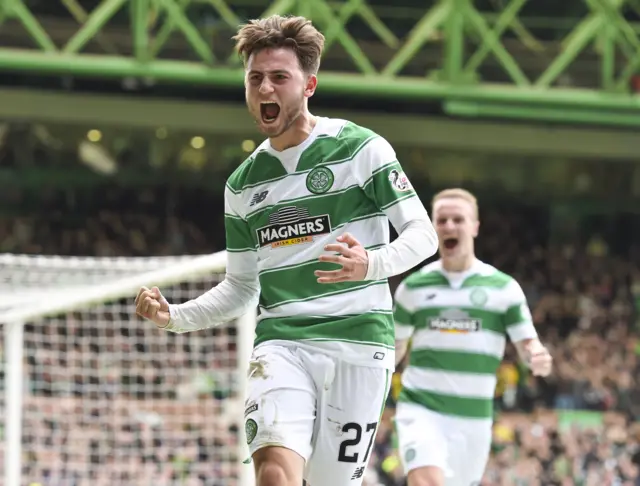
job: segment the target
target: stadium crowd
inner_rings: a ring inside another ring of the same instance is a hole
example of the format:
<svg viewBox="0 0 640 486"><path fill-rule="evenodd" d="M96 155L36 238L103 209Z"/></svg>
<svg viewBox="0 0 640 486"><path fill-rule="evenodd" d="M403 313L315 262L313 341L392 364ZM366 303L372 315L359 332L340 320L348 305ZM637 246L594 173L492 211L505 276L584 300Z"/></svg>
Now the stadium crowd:
<svg viewBox="0 0 640 486"><path fill-rule="evenodd" d="M126 303L118 303L90 311L74 313L26 326L26 352L27 396L25 406L25 483L45 486L118 485L186 485L235 486L243 458L237 442L237 427L232 418L243 403L235 393L236 359L233 327L180 335L167 335L135 319ZM476 243L479 257L516 277L525 290L538 330L555 358L555 374L546 380L534 379L519 364L511 346L498 373L493 451L482 486L640 486L640 387L637 381L640 343L637 339L640 309L640 268L637 247L623 253L609 234L594 234L574 243L550 244L546 210L510 205L510 209L481 209L481 235ZM81 198L53 198L43 211L26 216L0 217L0 252L111 256L212 252L224 246L221 220L188 218L200 210L187 195L169 216L158 210L163 193L149 190L135 197L123 190L104 198L105 204L96 208ZM366 486L399 486L404 484L395 445L392 422L399 381L397 373L365 479Z"/></svg>

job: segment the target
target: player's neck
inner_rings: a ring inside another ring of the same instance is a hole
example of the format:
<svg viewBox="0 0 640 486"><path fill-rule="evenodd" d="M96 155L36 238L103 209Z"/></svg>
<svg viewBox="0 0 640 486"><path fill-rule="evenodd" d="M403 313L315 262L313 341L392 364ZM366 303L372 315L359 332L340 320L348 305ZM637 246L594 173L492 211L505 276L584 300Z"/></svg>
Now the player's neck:
<svg viewBox="0 0 640 486"><path fill-rule="evenodd" d="M270 138L271 147L278 152L300 145L302 143L309 137L316 125L318 119L305 109L304 109L291 126L283 133L276 137Z"/></svg>
<svg viewBox="0 0 640 486"><path fill-rule="evenodd" d="M445 271L450 272L458 273L467 271L471 268L475 260L475 254L471 254L460 258L452 259L442 259L442 267Z"/></svg>

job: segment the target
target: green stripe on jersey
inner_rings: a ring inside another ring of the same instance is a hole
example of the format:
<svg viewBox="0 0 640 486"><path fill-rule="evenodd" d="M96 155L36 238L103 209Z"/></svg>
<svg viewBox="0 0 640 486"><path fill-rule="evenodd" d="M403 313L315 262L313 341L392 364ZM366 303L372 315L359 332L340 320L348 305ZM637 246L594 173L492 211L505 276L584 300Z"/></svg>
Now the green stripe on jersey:
<svg viewBox="0 0 640 486"><path fill-rule="evenodd" d="M224 220L225 224L226 242L227 251L236 252L240 251L255 250L257 245L250 228L245 221L238 217L227 214L225 214Z"/></svg>
<svg viewBox="0 0 640 486"><path fill-rule="evenodd" d="M513 279L512 277L499 271L497 271L491 275L472 275L464 281L462 288L477 287L481 287L495 289L501 289L507 286Z"/></svg>
<svg viewBox="0 0 640 486"><path fill-rule="evenodd" d="M444 287L451 288L448 280L440 271L432 271L430 272L416 272L405 279L404 282L407 288L411 289L427 287ZM497 271L491 275L472 275L464 281L461 288L480 287L495 289L501 289L507 286L512 279L509 275Z"/></svg>
<svg viewBox="0 0 640 486"><path fill-rule="evenodd" d="M399 303L400 302L394 301L394 317L397 322L402 325L402 324L407 325L411 325L413 321L412 314Z"/></svg>
<svg viewBox="0 0 640 486"><path fill-rule="evenodd" d="M319 195L310 195L282 201L275 205L267 206L247 215L247 221L251 227L260 228L269 225L269 216L282 208L294 205L301 205L308 210L311 215L318 216L324 214L329 214L332 228L367 215L378 215L380 211L359 186L354 185L348 188Z"/></svg>
<svg viewBox="0 0 640 486"><path fill-rule="evenodd" d="M438 349L423 348L421 349L412 349L410 355L409 366L415 367L454 372L495 375L499 366L501 361L498 357L486 354L476 353L464 351L454 351Z"/></svg>
<svg viewBox="0 0 640 486"><path fill-rule="evenodd" d="M430 410L447 415L469 418L490 419L493 417L493 400L489 399L472 398L446 395L423 390L416 390L403 388L398 399L401 401L419 404Z"/></svg>
<svg viewBox="0 0 640 486"><path fill-rule="evenodd" d="M377 169L367 181L363 185L364 190L368 197L380 208L385 209L400 200L415 196L415 192L413 189L405 191L397 191L389 179L390 174L394 170L402 173L402 169L398 161L390 161L389 163Z"/></svg>
<svg viewBox="0 0 640 486"><path fill-rule="evenodd" d="M459 318L464 320L471 319L475 319L480 321L480 330L490 331L504 335L505 329L504 317L502 312L470 307L457 307L427 307L419 309L413 316L413 321L411 322L417 330L423 329L428 330L432 320L441 320L446 319L447 314L452 308L456 310L464 313L464 317L460 316Z"/></svg>
<svg viewBox="0 0 640 486"><path fill-rule="evenodd" d="M267 181L273 181L287 177L287 173L283 165L279 159L265 150L261 150L249 158L234 171L227 181L227 187L234 193L238 193L245 189L249 188Z"/></svg>
<svg viewBox="0 0 640 486"><path fill-rule="evenodd" d="M528 322L531 320L529 308L524 304L519 304L510 307L507 309L504 315L505 324L507 327L519 324L524 322Z"/></svg>
<svg viewBox="0 0 640 486"><path fill-rule="evenodd" d="M377 137L372 133L367 135L361 134L363 136L353 139L352 143L336 144L336 138L332 137L319 137L302 153L297 165L296 172L303 172L311 169L318 165L328 165L350 161L372 140ZM351 129L347 128L342 130L341 134L337 137L338 141L344 139L343 135L347 132L351 132ZM321 160L321 164L317 163Z"/></svg>
<svg viewBox="0 0 640 486"><path fill-rule="evenodd" d="M319 316L315 317L301 316L261 319L256 327L256 334L255 345L274 339L282 339L285 335L287 340L320 340L343 341L363 344L382 345L392 349L394 345L393 318L389 312L381 311L373 311L361 315L339 316Z"/></svg>
<svg viewBox="0 0 640 486"><path fill-rule="evenodd" d="M248 159L232 174L227 183L231 191L236 194L244 190L266 182L274 182L289 176L305 172L319 165L328 165L350 161L372 140L379 136L372 131L347 121L336 137L320 135L301 153L295 172L287 173L279 159L265 150L261 150Z"/></svg>
<svg viewBox="0 0 640 486"><path fill-rule="evenodd" d="M449 281L447 279L443 274L437 271L433 271L431 272L416 272L407 277L404 281L404 283L408 289L412 289L426 287L450 287Z"/></svg>
<svg viewBox="0 0 640 486"><path fill-rule="evenodd" d="M366 282L360 281L329 284L317 283L317 277L313 274L317 270L336 270L342 268L341 265L314 260L306 263L281 269L276 269L261 273L259 277L261 290L260 305L268 309L288 303L320 298L327 295L335 295L377 284L386 284L386 280L374 282Z"/></svg>

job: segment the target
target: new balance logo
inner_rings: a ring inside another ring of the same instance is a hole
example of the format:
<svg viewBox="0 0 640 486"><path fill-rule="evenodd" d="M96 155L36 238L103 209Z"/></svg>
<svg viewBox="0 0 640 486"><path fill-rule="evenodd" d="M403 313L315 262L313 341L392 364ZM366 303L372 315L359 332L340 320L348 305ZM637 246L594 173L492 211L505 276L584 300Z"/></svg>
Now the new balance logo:
<svg viewBox="0 0 640 486"><path fill-rule="evenodd" d="M267 196L269 191L265 191L258 193L254 194L250 202L249 206L253 206L262 202L265 200Z"/></svg>
<svg viewBox="0 0 640 486"><path fill-rule="evenodd" d="M351 480L359 479L363 477L365 469L365 467L361 467L357 468L351 478Z"/></svg>

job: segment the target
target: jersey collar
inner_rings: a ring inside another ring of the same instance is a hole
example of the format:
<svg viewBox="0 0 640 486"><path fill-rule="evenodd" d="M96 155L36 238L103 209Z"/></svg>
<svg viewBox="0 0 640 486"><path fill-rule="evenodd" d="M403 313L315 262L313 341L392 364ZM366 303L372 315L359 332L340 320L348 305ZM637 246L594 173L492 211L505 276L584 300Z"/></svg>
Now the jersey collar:
<svg viewBox="0 0 640 486"><path fill-rule="evenodd" d="M487 264L476 258L475 258L470 268L462 272L449 272L444 269L442 264L442 260L438 260L429 265L424 268L425 271L436 271L442 274L448 281L451 287L458 288L462 286L466 280L475 275L483 275L491 273Z"/></svg>

